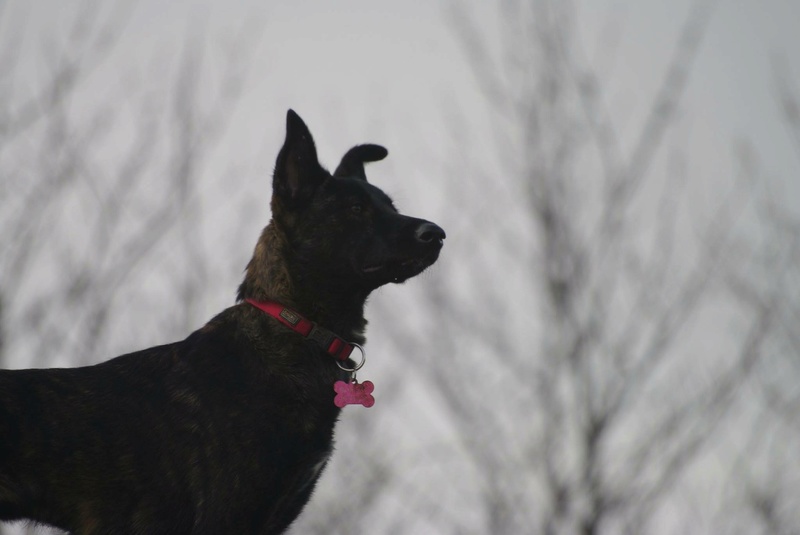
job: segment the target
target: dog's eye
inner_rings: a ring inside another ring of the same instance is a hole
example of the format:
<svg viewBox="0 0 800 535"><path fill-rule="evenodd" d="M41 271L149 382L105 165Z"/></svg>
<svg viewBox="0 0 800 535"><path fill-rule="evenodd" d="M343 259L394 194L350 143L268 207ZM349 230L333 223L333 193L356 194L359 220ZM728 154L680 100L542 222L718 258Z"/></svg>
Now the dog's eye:
<svg viewBox="0 0 800 535"><path fill-rule="evenodd" d="M361 214L363 211L363 205L356 203L351 206L351 212L355 214Z"/></svg>

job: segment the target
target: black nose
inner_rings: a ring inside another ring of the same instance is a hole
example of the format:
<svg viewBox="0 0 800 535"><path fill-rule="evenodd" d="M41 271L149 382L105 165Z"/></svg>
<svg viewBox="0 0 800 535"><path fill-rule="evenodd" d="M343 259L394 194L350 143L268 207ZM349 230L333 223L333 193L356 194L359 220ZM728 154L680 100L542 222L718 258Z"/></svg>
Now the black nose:
<svg viewBox="0 0 800 535"><path fill-rule="evenodd" d="M442 228L430 222L424 222L418 226L415 232L415 237L418 242L425 243L437 242L441 243L445 239L446 235Z"/></svg>

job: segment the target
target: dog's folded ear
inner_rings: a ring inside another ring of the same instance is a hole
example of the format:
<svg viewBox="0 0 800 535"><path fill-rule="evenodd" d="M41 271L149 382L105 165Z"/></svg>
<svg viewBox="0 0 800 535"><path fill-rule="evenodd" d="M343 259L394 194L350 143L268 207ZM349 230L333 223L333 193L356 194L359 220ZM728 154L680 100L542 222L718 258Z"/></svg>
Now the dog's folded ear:
<svg viewBox="0 0 800 535"><path fill-rule="evenodd" d="M343 157L339 165L334 173L335 177L354 177L362 179L366 181L366 177L364 167L364 163L378 161L384 159L388 154L388 150L380 145L370 144L362 144L351 148Z"/></svg>
<svg viewBox="0 0 800 535"><path fill-rule="evenodd" d="M278 155L273 178L273 194L291 206L295 206L310 198L314 191L329 174L319 165L316 149L313 138L305 123L291 108L287 113L286 136L285 142Z"/></svg>

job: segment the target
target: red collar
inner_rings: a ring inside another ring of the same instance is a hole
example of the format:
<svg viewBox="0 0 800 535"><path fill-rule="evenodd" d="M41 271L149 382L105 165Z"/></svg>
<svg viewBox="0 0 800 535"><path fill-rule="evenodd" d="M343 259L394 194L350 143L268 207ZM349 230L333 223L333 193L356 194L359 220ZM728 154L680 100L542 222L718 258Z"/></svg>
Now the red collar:
<svg viewBox="0 0 800 535"><path fill-rule="evenodd" d="M326 351L336 359L342 361L346 361L355 347L326 329L307 319L295 311L278 303L271 301L259 301L247 298L245 301L276 319L284 325L307 338L315 341Z"/></svg>

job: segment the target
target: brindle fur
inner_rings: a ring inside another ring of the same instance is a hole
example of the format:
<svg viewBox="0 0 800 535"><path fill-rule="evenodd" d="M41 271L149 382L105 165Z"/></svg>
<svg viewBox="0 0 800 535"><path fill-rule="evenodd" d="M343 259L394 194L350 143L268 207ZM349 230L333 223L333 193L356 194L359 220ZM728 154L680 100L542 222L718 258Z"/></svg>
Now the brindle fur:
<svg viewBox="0 0 800 535"><path fill-rule="evenodd" d="M80 534L271 534L283 532L303 509L332 450L334 426L340 412L333 402L333 383L344 378L330 354L242 300L248 298L276 300L350 341L364 343L364 303L371 290L390 282L401 282L421 272L437 259L445 233L432 223L398 214L387 195L365 181L363 163L384 158L387 150L372 144L352 148L332 176L319 165L311 133L291 109L287 117L287 134L273 174L272 220L263 232L238 292L238 302L182 341L125 355L97 365L75 369L0 370L0 520L27 519Z"/></svg>

